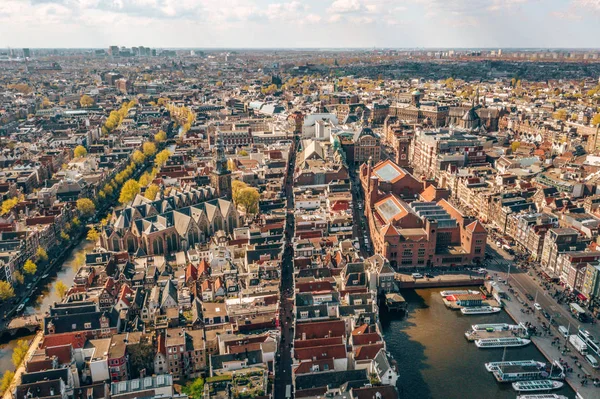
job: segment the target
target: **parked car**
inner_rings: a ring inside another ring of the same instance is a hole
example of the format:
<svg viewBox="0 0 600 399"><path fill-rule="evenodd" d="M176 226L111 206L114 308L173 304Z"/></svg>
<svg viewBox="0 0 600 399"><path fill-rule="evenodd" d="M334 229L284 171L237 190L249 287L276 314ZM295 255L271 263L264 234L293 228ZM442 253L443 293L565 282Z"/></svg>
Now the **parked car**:
<svg viewBox="0 0 600 399"><path fill-rule="evenodd" d="M541 305L540 304L536 302L537 303L533 303L535 304L533 305L536 310L541 311L542 309Z"/></svg>
<svg viewBox="0 0 600 399"><path fill-rule="evenodd" d="M419 279L423 278L423 275L419 273L412 273L413 274L411 276L415 279Z"/></svg>

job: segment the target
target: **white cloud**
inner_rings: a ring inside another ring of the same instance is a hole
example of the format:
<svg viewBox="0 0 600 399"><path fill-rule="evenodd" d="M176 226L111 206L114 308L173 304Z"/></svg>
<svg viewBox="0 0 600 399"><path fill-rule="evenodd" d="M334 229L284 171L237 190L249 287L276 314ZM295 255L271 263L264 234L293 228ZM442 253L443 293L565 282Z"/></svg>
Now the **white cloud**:
<svg viewBox="0 0 600 399"><path fill-rule="evenodd" d="M572 6L583 8L589 9L595 11L600 11L600 0L573 0Z"/></svg>
<svg viewBox="0 0 600 399"><path fill-rule="evenodd" d="M347 13L360 11L362 7L361 3L357 0L335 0L331 5L328 10L329 12L334 13Z"/></svg>

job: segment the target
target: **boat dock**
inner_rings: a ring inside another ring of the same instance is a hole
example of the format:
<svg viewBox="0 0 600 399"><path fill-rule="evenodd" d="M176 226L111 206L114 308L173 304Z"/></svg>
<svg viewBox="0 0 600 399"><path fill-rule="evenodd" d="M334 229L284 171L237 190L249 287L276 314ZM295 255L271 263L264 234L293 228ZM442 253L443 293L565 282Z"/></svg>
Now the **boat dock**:
<svg viewBox="0 0 600 399"><path fill-rule="evenodd" d="M407 303L402 295L398 293L389 293L385 295L385 304L389 311L406 311L407 307Z"/></svg>

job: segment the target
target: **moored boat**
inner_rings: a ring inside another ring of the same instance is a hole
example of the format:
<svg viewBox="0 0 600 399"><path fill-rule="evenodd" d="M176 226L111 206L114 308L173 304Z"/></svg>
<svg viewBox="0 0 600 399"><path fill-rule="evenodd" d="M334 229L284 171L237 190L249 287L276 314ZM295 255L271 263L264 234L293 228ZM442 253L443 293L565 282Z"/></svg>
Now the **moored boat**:
<svg viewBox="0 0 600 399"><path fill-rule="evenodd" d="M491 362L485 363L485 367L488 372L493 372L498 370L499 368L507 366L535 366L544 367L545 363L532 360L523 360L519 361L505 361Z"/></svg>
<svg viewBox="0 0 600 399"><path fill-rule="evenodd" d="M482 314L486 314L497 313L501 311L501 308L497 307L487 306L476 306L472 307L465 307L461 308L461 313L465 315Z"/></svg>
<svg viewBox="0 0 600 399"><path fill-rule="evenodd" d="M479 348L487 349L488 348L518 347L528 345L531 341L527 339L516 337L505 337L501 338L486 338L475 340L475 345Z"/></svg>
<svg viewBox="0 0 600 399"><path fill-rule="evenodd" d="M480 294L480 292L479 291L469 290L444 290L446 291L441 291L440 294L442 297L446 297L456 295L475 294Z"/></svg>
<svg viewBox="0 0 600 399"><path fill-rule="evenodd" d="M473 331L489 331L489 329L493 329L493 331L506 331L515 330L519 328L519 325L513 325L505 323L489 323L487 324L479 324L473 325L471 326Z"/></svg>
<svg viewBox="0 0 600 399"><path fill-rule="evenodd" d="M547 391L561 388L564 384L563 382L552 380L534 380L532 381L520 381L512 383L512 386L514 390L522 392Z"/></svg>

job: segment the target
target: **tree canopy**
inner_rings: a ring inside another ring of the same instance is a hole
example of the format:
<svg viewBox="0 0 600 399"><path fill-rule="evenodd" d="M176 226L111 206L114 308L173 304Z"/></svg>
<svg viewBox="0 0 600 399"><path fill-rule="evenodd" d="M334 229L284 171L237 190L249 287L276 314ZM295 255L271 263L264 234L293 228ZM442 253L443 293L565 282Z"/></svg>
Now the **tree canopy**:
<svg viewBox="0 0 600 399"><path fill-rule="evenodd" d="M94 203L91 199L87 198L81 198L76 201L78 211L80 212L82 216L86 217L90 217L94 215L96 211L96 207Z"/></svg>
<svg viewBox="0 0 600 399"><path fill-rule="evenodd" d="M19 202L19 198L18 197L14 197L6 200L2 202L1 210L1 214L4 215L8 214Z"/></svg>
<svg viewBox="0 0 600 399"><path fill-rule="evenodd" d="M65 297L66 293L67 293L69 288L67 286L63 281L59 280L55 285L55 289L58 295L61 299Z"/></svg>
<svg viewBox="0 0 600 399"><path fill-rule="evenodd" d="M157 166L164 166L172 154L171 153L168 149L164 149L156 155L155 160L155 162Z"/></svg>
<svg viewBox="0 0 600 399"><path fill-rule="evenodd" d="M237 205L242 206L247 213L254 214L258 212L258 206L260 195L257 189L253 187L247 187L241 189L237 194L236 198L233 199Z"/></svg>
<svg viewBox="0 0 600 399"><path fill-rule="evenodd" d="M131 179L126 181L121 190L119 198L119 203L123 204L127 203L133 200L138 193L139 193L141 188L139 183L135 180Z"/></svg>
<svg viewBox="0 0 600 399"><path fill-rule="evenodd" d="M32 275L36 273L37 271L37 265L30 259L26 261L23 267L23 271L28 275Z"/></svg>
<svg viewBox="0 0 600 399"><path fill-rule="evenodd" d="M74 156L77 158L83 157L87 156L87 149L84 147L80 145L74 149Z"/></svg>
<svg viewBox="0 0 600 399"><path fill-rule="evenodd" d="M147 157L153 156L156 152L156 146L154 143L150 142L145 142L143 145L143 154Z"/></svg>
<svg viewBox="0 0 600 399"><path fill-rule="evenodd" d="M154 184L150 184L146 189L144 195L147 199L151 200L155 200L156 196L160 191L160 187L158 185Z"/></svg>
<svg viewBox="0 0 600 399"><path fill-rule="evenodd" d="M97 230L96 231L93 227L88 230L86 238L88 241L97 242L99 238L99 234Z"/></svg>
<svg viewBox="0 0 600 399"><path fill-rule="evenodd" d="M93 98L86 94L84 94L80 99L80 105L85 108L93 106L95 102Z"/></svg>
<svg viewBox="0 0 600 399"><path fill-rule="evenodd" d="M154 137L155 141L160 143L166 141L167 137L166 133L164 131L160 130Z"/></svg>
<svg viewBox="0 0 600 399"><path fill-rule="evenodd" d="M48 259L48 255L46 250L40 246L39 245L36 251L36 256L38 260L43 261L47 261Z"/></svg>
<svg viewBox="0 0 600 399"><path fill-rule="evenodd" d="M6 281L2 280L0 280L0 301L5 301L14 297L15 295L14 289L10 283Z"/></svg>
<svg viewBox="0 0 600 399"><path fill-rule="evenodd" d="M134 163L139 164L143 163L145 161L146 157L140 150L135 150L132 156Z"/></svg>

